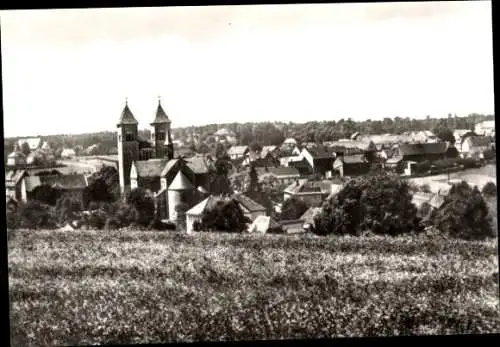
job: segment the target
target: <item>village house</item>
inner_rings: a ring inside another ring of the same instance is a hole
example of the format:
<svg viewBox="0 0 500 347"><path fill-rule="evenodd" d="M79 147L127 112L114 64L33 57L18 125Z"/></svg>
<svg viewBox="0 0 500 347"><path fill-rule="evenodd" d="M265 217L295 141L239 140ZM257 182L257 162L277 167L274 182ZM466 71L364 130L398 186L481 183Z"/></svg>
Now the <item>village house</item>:
<svg viewBox="0 0 500 347"><path fill-rule="evenodd" d="M336 159L332 166L334 171L334 173L338 173L341 177L348 176L358 176L367 174L370 170L371 166L371 163L367 161L364 154L356 154L347 156L341 155Z"/></svg>
<svg viewBox="0 0 500 347"><path fill-rule="evenodd" d="M289 147L293 147L297 145L297 141L293 138L288 138L286 139L285 139L282 145L283 146Z"/></svg>
<svg viewBox="0 0 500 347"><path fill-rule="evenodd" d="M49 186L53 188L59 189L65 193L70 194L77 199L81 199L84 188L88 186L88 182L84 174L74 174L72 175L54 175L32 176L23 177L21 191L21 197L24 202L32 200L38 188L42 186Z"/></svg>
<svg viewBox="0 0 500 347"><path fill-rule="evenodd" d="M249 151L249 147L247 146L231 146L227 152L227 153L232 160L243 158L247 155Z"/></svg>
<svg viewBox="0 0 500 347"><path fill-rule="evenodd" d="M6 165L9 167L21 167L26 165L26 156L22 153L21 149L17 143L14 146L13 152L11 152L8 156Z"/></svg>
<svg viewBox="0 0 500 347"><path fill-rule="evenodd" d="M22 198L22 182L25 177L30 176L26 170L9 170L5 172L6 196L14 199L19 202Z"/></svg>
<svg viewBox="0 0 500 347"><path fill-rule="evenodd" d="M332 193L333 185L332 181L327 180L319 181L311 181L307 179L299 179L294 182L287 187L283 192L284 200L294 197L303 201L310 206L315 206L320 204Z"/></svg>
<svg viewBox="0 0 500 347"><path fill-rule="evenodd" d="M402 161L412 161L419 162L427 160L431 161L445 158L448 147L447 143L443 142L436 142L434 143L422 143L400 144L398 148L396 148L393 155L397 157L402 157Z"/></svg>
<svg viewBox="0 0 500 347"><path fill-rule="evenodd" d="M304 147L302 150L301 155L306 161L309 165L313 174L328 175L327 172L331 172L332 166L336 156L336 152L330 148L323 146L312 146L310 147Z"/></svg>
<svg viewBox="0 0 500 347"><path fill-rule="evenodd" d="M66 159L71 159L75 157L76 155L76 153L74 149L68 148L66 148L62 150L61 154L61 158Z"/></svg>
<svg viewBox="0 0 500 347"><path fill-rule="evenodd" d="M460 151L464 156L468 157L477 156L481 156L483 152L488 150L492 148L492 141L490 137L484 136L467 136L460 145Z"/></svg>
<svg viewBox="0 0 500 347"><path fill-rule="evenodd" d="M276 179L279 183L284 184L288 184L293 182L301 177L299 172L296 168L290 167L284 167L280 166L278 167L273 167L257 168L256 170L260 180L267 176L270 176Z"/></svg>
<svg viewBox="0 0 500 347"><path fill-rule="evenodd" d="M489 121L485 121L475 124L474 131L477 135L484 136L494 136L495 132L495 122L496 121L493 120Z"/></svg>
<svg viewBox="0 0 500 347"><path fill-rule="evenodd" d="M255 220L259 216L264 216L268 214L266 208L256 202L247 196L243 194L235 194L231 197L238 202L245 216L247 216L251 221Z"/></svg>
<svg viewBox="0 0 500 347"><path fill-rule="evenodd" d="M280 166L289 167L293 166L291 163L299 161L300 161L303 159L300 155L298 156L288 156L279 158Z"/></svg>
<svg viewBox="0 0 500 347"><path fill-rule="evenodd" d="M297 220L283 220L279 221L280 226L284 233L287 234L298 234L303 233L305 232L304 227L304 220L300 219L295 219Z"/></svg>
<svg viewBox="0 0 500 347"><path fill-rule="evenodd" d="M455 129L453 133L453 135L455 139L455 144L461 144L463 140L466 136L474 135L476 134L472 131L468 129Z"/></svg>
<svg viewBox="0 0 500 347"><path fill-rule="evenodd" d="M214 133L214 137L216 142L225 142L233 145L237 143L236 135L231 131L225 128L221 128Z"/></svg>
<svg viewBox="0 0 500 347"><path fill-rule="evenodd" d="M247 154L245 158L242 163L242 166L248 166L253 165L256 167L264 167L275 166L279 165L279 160L273 156L270 152L266 151L266 152L262 151L258 153L250 150Z"/></svg>

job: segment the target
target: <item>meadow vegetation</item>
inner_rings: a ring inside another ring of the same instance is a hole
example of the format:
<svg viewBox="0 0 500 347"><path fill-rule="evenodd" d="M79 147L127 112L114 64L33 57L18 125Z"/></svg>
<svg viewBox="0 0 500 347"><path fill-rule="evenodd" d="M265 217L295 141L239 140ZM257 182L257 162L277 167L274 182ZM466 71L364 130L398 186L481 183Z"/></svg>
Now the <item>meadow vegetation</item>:
<svg viewBox="0 0 500 347"><path fill-rule="evenodd" d="M203 341L398 335L476 333L499 332L499 325L497 241L465 241L447 238L441 235L386 237L254 235L233 233L198 233L192 234L127 231L16 231L8 231L12 345L36 346L119 343L150 343L180 341Z"/></svg>

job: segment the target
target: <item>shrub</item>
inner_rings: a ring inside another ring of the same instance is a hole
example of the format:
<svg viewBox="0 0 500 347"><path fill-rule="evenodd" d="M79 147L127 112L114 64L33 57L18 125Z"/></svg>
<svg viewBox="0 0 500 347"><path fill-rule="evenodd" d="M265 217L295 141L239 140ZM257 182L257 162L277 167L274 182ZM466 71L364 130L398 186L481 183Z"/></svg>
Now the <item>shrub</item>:
<svg viewBox="0 0 500 347"><path fill-rule="evenodd" d="M40 202L35 200L34 201L30 201L24 204L24 203L19 204L18 209L14 213L18 219L17 228L34 229L41 229L39 228L51 229L57 227L56 223L56 219L54 215L53 209L48 205ZM13 216L10 216L11 219ZM6 219L9 221L9 218Z"/></svg>
<svg viewBox="0 0 500 347"><path fill-rule="evenodd" d="M61 196L62 195L62 191L60 189L54 188L48 185L44 184L35 188L33 192L33 198L38 201L44 204L52 206L55 206L58 200Z"/></svg>
<svg viewBox="0 0 500 347"><path fill-rule="evenodd" d="M76 213L82 211L83 208L81 200L78 199L73 196L69 195L63 195L57 202L55 209L57 220L59 224L63 224L71 221L76 218Z"/></svg>
<svg viewBox="0 0 500 347"><path fill-rule="evenodd" d="M135 208L137 212L135 223L141 226L145 226L149 225L151 221L155 218L155 204L153 199L147 192L147 191L141 188L136 188L131 191L127 196L127 203Z"/></svg>
<svg viewBox="0 0 500 347"><path fill-rule="evenodd" d="M491 224L491 218L487 204L477 187L472 188L464 181L460 183L453 185L441 208L437 210L433 218L433 222L434 226L444 233L454 237L466 239L481 239L494 236Z"/></svg>
<svg viewBox="0 0 500 347"><path fill-rule="evenodd" d="M482 194L486 197L492 197L497 196L497 188L494 182L489 182L483 187L482 192Z"/></svg>
<svg viewBox="0 0 500 347"><path fill-rule="evenodd" d="M232 199L230 200L220 200L213 207L206 210L202 216L201 228L205 230L214 231L243 232L246 228L246 224L251 222L250 219L245 216L237 201Z"/></svg>
<svg viewBox="0 0 500 347"><path fill-rule="evenodd" d="M286 220L294 220L299 218L306 212L308 208L307 204L303 201L294 197L284 200L281 210L281 219Z"/></svg>

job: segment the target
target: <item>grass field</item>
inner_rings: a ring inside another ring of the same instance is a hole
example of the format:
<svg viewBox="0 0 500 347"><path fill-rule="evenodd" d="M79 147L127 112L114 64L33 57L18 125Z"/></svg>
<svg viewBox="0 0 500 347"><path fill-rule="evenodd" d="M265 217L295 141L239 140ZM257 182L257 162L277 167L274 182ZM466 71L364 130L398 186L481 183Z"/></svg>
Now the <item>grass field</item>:
<svg viewBox="0 0 500 347"><path fill-rule="evenodd" d="M473 186L477 185L480 190L486 183L490 182L497 183L496 174L496 166L491 164L490 164L483 167L464 170L462 171L450 173L450 180L464 180ZM410 182L413 182L418 185L428 184L432 192L436 192L440 189L448 187L448 174L441 174L432 176L413 178L409 179Z"/></svg>
<svg viewBox="0 0 500 347"><path fill-rule="evenodd" d="M337 237L206 234L185 235L173 233L145 232L93 232L9 231L9 266L11 305L11 337L13 346L48 346L58 344L148 343L176 341L301 338L352 336L499 332L497 241L470 242L424 238Z"/></svg>

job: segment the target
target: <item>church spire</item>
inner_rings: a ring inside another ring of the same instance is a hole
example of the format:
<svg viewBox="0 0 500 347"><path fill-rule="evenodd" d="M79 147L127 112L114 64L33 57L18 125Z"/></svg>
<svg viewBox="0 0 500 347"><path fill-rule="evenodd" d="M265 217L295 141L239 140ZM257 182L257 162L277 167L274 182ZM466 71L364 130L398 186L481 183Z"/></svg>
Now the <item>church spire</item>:
<svg viewBox="0 0 500 347"><path fill-rule="evenodd" d="M138 121L135 118L128 105L128 98L125 98L125 105L120 117L119 121L117 125L117 126L126 125L138 125Z"/></svg>
<svg viewBox="0 0 500 347"><path fill-rule="evenodd" d="M160 124L171 123L171 122L163 108L161 104L161 98L162 97L158 96L158 104L156 112L154 121L151 124L152 126L156 124Z"/></svg>

